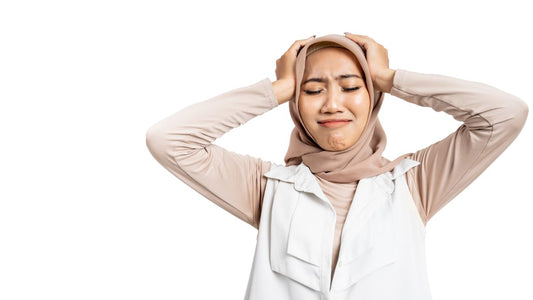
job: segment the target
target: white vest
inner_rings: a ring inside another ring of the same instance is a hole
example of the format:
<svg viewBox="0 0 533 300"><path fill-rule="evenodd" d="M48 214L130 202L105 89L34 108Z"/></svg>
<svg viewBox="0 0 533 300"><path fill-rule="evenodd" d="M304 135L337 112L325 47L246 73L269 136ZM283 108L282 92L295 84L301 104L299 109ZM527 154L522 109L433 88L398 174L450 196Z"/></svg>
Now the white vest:
<svg viewBox="0 0 533 300"><path fill-rule="evenodd" d="M315 177L304 163L286 167L275 163L265 175L268 179L265 191L255 253L244 300L321 300L325 299L398 300L431 300L426 270L425 247L425 229L407 186L404 173L420 163L406 158L391 171L373 177L360 179L342 231L338 262L330 285L332 250L336 220L335 210L321 189Z"/></svg>

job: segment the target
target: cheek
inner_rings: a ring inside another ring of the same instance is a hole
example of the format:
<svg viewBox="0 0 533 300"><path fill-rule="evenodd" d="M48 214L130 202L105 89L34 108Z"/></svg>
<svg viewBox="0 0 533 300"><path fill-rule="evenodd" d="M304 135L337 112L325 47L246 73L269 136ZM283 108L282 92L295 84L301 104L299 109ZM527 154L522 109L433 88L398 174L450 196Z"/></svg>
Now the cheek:
<svg viewBox="0 0 533 300"><path fill-rule="evenodd" d="M367 97L362 96L364 97L358 97L354 100L353 105L353 109L359 118L367 118L369 113L370 107L370 99Z"/></svg>
<svg viewBox="0 0 533 300"><path fill-rule="evenodd" d="M308 124L312 124L313 121L314 123L316 108L316 103L309 101L305 102L301 101L299 103L299 108L298 108L303 121L306 125Z"/></svg>

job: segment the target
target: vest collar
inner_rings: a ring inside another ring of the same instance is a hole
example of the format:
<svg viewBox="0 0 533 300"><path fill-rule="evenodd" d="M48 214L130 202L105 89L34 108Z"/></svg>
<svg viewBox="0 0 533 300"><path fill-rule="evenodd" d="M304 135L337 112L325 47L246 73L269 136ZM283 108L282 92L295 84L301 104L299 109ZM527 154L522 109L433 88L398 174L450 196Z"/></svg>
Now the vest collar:
<svg viewBox="0 0 533 300"><path fill-rule="evenodd" d="M287 167L280 165L272 164L271 170L264 174L264 176L277 179L283 181L293 183L296 190L303 192L313 193L314 194L325 202L330 203L326 196L325 196L314 175L306 165L303 162L298 165L292 165Z"/></svg>
<svg viewBox="0 0 533 300"><path fill-rule="evenodd" d="M265 176L283 181L293 183L296 190L311 193L328 202L326 197L323 193L314 175L306 165L303 162L298 165L284 166L273 163L271 169L263 175ZM392 190L389 182L396 179L413 167L419 165L420 162L407 158L405 158L391 171L371 177L369 177L374 179L379 176L384 178L378 181L383 183L384 190L391 194Z"/></svg>
<svg viewBox="0 0 533 300"><path fill-rule="evenodd" d="M392 179L394 180L398 178L398 177L402 175L410 169L420 164L420 162L407 158L403 160L397 165L395 167L392 171Z"/></svg>

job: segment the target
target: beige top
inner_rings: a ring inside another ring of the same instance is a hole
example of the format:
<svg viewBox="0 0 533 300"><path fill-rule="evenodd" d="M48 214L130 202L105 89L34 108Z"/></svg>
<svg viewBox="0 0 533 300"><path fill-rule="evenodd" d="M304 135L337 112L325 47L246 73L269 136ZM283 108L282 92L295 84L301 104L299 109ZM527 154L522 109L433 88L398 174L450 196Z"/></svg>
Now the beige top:
<svg viewBox="0 0 533 300"><path fill-rule="evenodd" d="M438 211L464 189L496 159L518 135L524 125L528 112L528 106L519 98L485 84L440 75L419 73L397 69L393 80L392 95L418 105L430 107L436 111L443 111L463 123L457 130L438 142L417 151L409 158L419 161L420 165L409 170L405 175L413 199L424 224ZM184 108L155 124L147 131L146 142L151 153L160 164L182 181L217 205L256 228L259 227L262 200L267 180L262 174L270 170L271 162L258 158L229 151L212 143L218 137L279 105L275 97L271 80L266 78L251 85L235 89ZM356 189L356 183L343 184L331 182L315 177L336 211L337 219L334 239L332 269L336 265L340 243L340 236L345 219Z"/></svg>

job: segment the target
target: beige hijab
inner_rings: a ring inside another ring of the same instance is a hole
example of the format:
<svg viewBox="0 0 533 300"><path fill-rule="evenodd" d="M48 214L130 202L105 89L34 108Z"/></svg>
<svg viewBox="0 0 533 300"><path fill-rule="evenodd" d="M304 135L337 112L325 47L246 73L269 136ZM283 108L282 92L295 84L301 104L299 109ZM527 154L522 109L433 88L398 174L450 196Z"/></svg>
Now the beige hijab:
<svg viewBox="0 0 533 300"><path fill-rule="evenodd" d="M392 170L399 162L413 153L403 154L392 162L382 156L386 143L386 135L378 119L378 114L384 98L384 93L374 89L364 50L357 43L342 35L332 34L316 38L305 45L298 54L295 67L296 77L296 84L295 97L289 101L290 114L295 126L291 134L289 147L284 159L287 166L300 164L302 161L311 171L314 175L329 181L339 183L348 183L357 181L363 178L371 177ZM301 82L303 78L306 57L313 52L325 47L342 47L351 51L359 62L366 81L366 86L370 96L370 102L372 109L366 125L360 137L354 145L342 151L328 151L321 148L313 139L303 124L298 108L298 104Z"/></svg>

